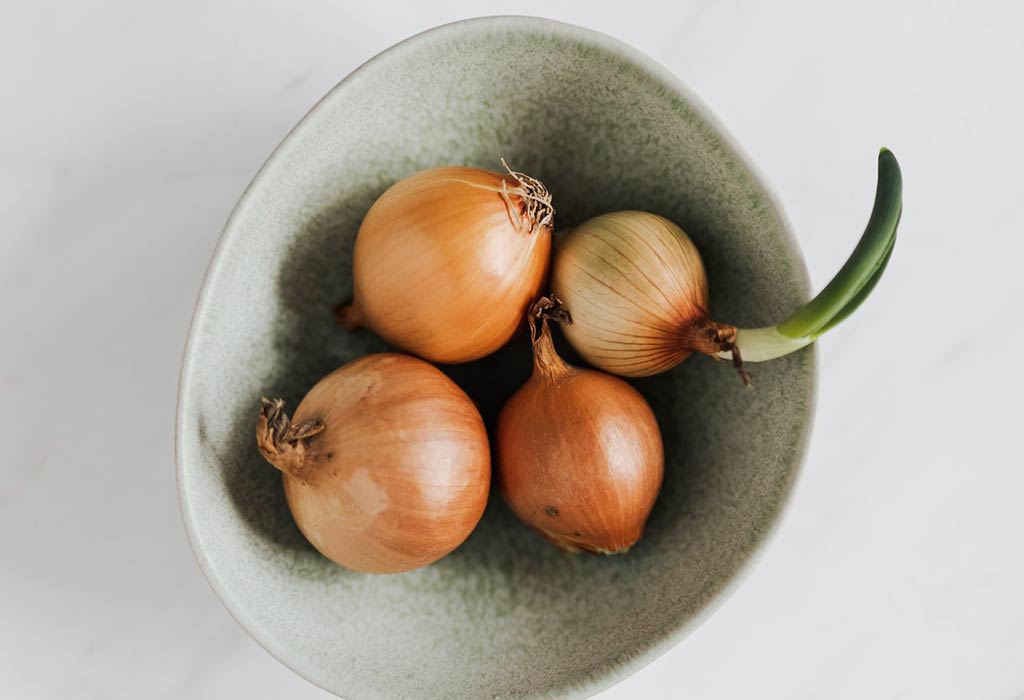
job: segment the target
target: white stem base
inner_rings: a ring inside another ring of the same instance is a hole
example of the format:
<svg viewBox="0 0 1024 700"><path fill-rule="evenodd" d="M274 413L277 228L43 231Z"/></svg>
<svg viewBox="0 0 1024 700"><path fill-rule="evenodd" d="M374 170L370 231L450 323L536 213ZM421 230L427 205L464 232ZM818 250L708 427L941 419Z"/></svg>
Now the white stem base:
<svg viewBox="0 0 1024 700"><path fill-rule="evenodd" d="M796 351L813 342L813 338L791 338L778 332L775 326L750 329L738 329L736 344L740 351L744 362L760 362L775 359ZM732 354L729 350L718 353L719 359L732 360Z"/></svg>

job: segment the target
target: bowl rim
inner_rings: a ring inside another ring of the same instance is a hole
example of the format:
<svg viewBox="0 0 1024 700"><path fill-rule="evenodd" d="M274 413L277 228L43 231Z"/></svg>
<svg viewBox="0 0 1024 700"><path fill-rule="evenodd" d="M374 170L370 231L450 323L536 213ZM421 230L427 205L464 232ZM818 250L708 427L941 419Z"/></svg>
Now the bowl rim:
<svg viewBox="0 0 1024 700"><path fill-rule="evenodd" d="M257 185L261 183L293 136L330 100L334 100L359 76L396 54L415 49L422 44L470 32L513 30L540 33L595 46L637 66L669 92L679 96L715 133L723 150L744 168L762 190L779 217L791 260L805 290L811 289L805 260L785 209L773 187L721 121L701 99L669 69L636 48L605 33L561 21L527 15L492 15L459 20L428 28L382 50L358 66L323 95L286 134L262 164L236 202L223 227L202 281L190 320L180 368L177 396L174 445L177 499L191 552L214 593L241 628L276 660L312 684L341 698L341 694L318 681L315 674L277 645L273 636L248 617L218 576L203 547L185 485L187 477L185 423L191 409L190 390L199 323L208 308L210 287L220 268L230 242L239 234L236 222ZM770 521L746 552L741 553L738 568L718 587L707 594L699 611L658 637L654 636L640 652L591 671L588 678L560 692L561 697L576 700L590 697L630 677L672 649L707 620L731 597L760 561L781 526L806 461L816 410L820 365L815 345L808 346L802 352L810 353L810 388L807 398L807 419L800 427L796 438L797 454Z"/></svg>

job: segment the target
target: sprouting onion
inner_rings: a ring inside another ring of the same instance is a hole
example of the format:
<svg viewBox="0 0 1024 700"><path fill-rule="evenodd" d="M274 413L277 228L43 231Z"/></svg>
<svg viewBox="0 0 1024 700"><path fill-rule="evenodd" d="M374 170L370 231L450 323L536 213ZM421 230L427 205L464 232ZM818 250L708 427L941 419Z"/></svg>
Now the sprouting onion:
<svg viewBox="0 0 1024 700"><path fill-rule="evenodd" d="M769 360L801 349L850 315L869 295L883 273L892 251L901 212L901 174L893 153L882 148L879 158L879 175L874 209L862 238L847 263L819 295L780 324L764 328L744 329L709 318L709 286L701 257L691 238L676 224L660 216L644 211L618 211L592 218L564 234L553 259L551 281L552 292L564 301L575 322L562 330L577 352L593 366L622 376L643 377L670 370L695 352L732 361L746 384L750 381L742 363Z"/></svg>

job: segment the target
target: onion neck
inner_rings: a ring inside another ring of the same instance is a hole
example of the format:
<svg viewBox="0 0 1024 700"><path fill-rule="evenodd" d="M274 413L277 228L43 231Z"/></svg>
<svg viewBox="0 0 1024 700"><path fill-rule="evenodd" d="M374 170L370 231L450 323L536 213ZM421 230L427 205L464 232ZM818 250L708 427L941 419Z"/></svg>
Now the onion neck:
<svg viewBox="0 0 1024 700"><path fill-rule="evenodd" d="M716 322L704 316L690 327L685 342L694 350L706 354L716 359L720 358L723 353L727 353L745 386L751 386L750 377L743 365L745 354L741 354L737 343L738 331L735 326Z"/></svg>
<svg viewBox="0 0 1024 700"><path fill-rule="evenodd" d="M571 369L558 354L553 344L553 340L547 320L540 320L540 329L533 339L534 373L539 374L553 381L558 379L569 373Z"/></svg>
<svg viewBox="0 0 1024 700"><path fill-rule="evenodd" d="M304 481L308 481L312 471L307 463L308 439L323 431L325 427L320 421L309 421L299 424L293 424L283 410L284 402L280 399L271 400L264 397L261 401L261 407L257 422L256 436L258 449L265 459L284 473Z"/></svg>
<svg viewBox="0 0 1024 700"><path fill-rule="evenodd" d="M559 356L554 346L548 322L554 320L563 323L571 323L571 317L560 300L554 297L540 297L531 307L528 315L534 359L534 375L538 374L550 380L556 380L571 372L572 368Z"/></svg>
<svg viewBox="0 0 1024 700"><path fill-rule="evenodd" d="M542 182L521 172L513 171L503 159L501 161L509 176L515 180L511 190L504 179L501 192L508 208L510 217L517 228L525 224L531 234L539 232L543 228L552 229L555 212L552 203L552 197ZM512 197L518 198L518 204L512 202Z"/></svg>

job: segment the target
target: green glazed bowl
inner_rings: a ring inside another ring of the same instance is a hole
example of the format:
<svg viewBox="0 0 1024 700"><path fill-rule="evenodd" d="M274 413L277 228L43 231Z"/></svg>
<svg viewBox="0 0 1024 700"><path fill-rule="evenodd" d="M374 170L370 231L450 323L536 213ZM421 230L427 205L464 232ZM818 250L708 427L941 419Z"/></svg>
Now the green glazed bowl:
<svg viewBox="0 0 1024 700"><path fill-rule="evenodd" d="M279 473L257 455L254 427L260 395L281 396L293 407L318 378L355 357L387 347L369 332L349 334L332 324L331 307L351 294L351 254L358 225L371 203L393 182L429 166L457 164L500 170L499 159L542 180L553 194L559 228L614 209L643 209L668 217L688 231L706 258L714 318L745 326L773 324L806 301L809 287L802 259L779 205L760 176L710 112L680 81L644 55L602 34L542 19L497 16L443 26L411 38L375 57L335 87L293 130L257 174L228 221L199 296L182 369L177 430L178 493L186 529L203 573L239 623L274 656L313 683L348 699L584 698L610 686L667 651L709 615L741 578L776 526L802 463L812 418L816 366L813 348L753 368L754 388L745 390L729 365L694 357L670 373L634 382L656 411L667 451L664 486L643 538L626 556L564 556L516 520L494 491L481 523L461 548L432 566L402 575L372 576L345 570L319 555L301 536L286 507ZM479 404L488 423L531 370L528 342L522 335L499 353L477 363L445 368Z"/></svg>

